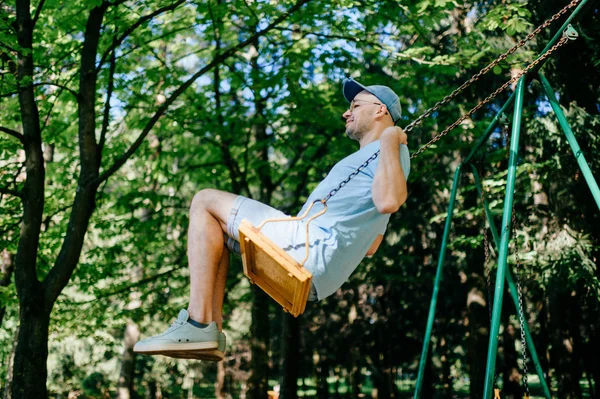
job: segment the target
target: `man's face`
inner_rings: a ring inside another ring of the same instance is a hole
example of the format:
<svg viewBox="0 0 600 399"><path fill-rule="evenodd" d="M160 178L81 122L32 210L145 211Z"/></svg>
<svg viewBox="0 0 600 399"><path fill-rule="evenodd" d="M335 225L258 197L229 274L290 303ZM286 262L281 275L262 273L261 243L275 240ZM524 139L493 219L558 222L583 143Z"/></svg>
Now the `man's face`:
<svg viewBox="0 0 600 399"><path fill-rule="evenodd" d="M379 99L367 91L362 91L353 99L348 110L344 112L343 117L346 121L346 135L351 139L359 141L372 127L376 113L382 105Z"/></svg>

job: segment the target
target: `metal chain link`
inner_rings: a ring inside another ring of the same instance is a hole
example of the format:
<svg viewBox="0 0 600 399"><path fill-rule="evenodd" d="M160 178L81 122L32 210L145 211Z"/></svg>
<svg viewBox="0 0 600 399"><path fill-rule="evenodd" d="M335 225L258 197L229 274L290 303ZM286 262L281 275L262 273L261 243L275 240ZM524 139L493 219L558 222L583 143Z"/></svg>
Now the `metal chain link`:
<svg viewBox="0 0 600 399"><path fill-rule="evenodd" d="M513 242L515 258L515 280L517 288L518 298L518 312L520 327L522 363L523 387L525 394L525 398L529 398L530 394L528 383L528 369L527 364L528 360L527 351L527 345L524 326L526 322L524 314L523 296L521 283L520 280L520 272L522 268L518 252L518 242L516 228L517 223L514 208L514 201L511 210L512 217L511 218ZM510 155L510 137L508 134L508 130L503 130L503 133L506 144L508 158Z"/></svg>
<svg viewBox="0 0 600 399"><path fill-rule="evenodd" d="M539 33L542 30L559 18L571 8L577 5L580 0L572 0L569 4L562 9L516 44L515 46L499 57L450 94L436 104L404 128L404 132L410 132L414 127L418 125L427 117L442 106L446 104L485 74L495 66L517 50ZM511 79L474 107L466 114L462 116L456 121L441 132L417 151L411 155L410 160L415 158L434 144L465 120L507 88L527 73L538 64L547 58L557 49L566 43L569 39L564 36L545 53L531 63L521 72ZM360 173L371 162L379 156L380 150L378 150L334 189L321 201L325 204L332 197L354 177Z"/></svg>
<svg viewBox="0 0 600 399"><path fill-rule="evenodd" d="M452 93L445 97L430 108L423 114L404 128L405 132L410 132L411 130L443 105L447 104L451 100L484 75L517 50L526 44L526 43L559 18L569 10L577 5L580 0L572 0L569 4L555 14L521 40L514 46L506 52L501 55L456 89Z"/></svg>
<svg viewBox="0 0 600 399"><path fill-rule="evenodd" d="M518 253L518 242L516 234L516 220L514 212L514 204L513 206L512 223L513 229L515 261L516 265L515 270L515 277L518 294L519 310L519 319L521 334L522 360L523 364L522 368L523 378L523 387L526 397L530 396L528 381L528 370L527 363L528 359L527 352L527 346L524 326L527 321L525 320L524 311L522 287L520 281L520 273L522 266Z"/></svg>
<svg viewBox="0 0 600 399"><path fill-rule="evenodd" d="M486 221L485 210L486 212L485 203L485 196L483 184L481 184L481 193L480 197L482 205L483 211L482 220L483 218L483 241L485 258L484 263L484 273L486 276L486 282L488 305L488 312L490 323L491 325L492 319L492 306L493 298L492 291L491 270L486 272L486 269L490 259L489 248L488 233L487 235ZM494 375L493 386L497 388L498 373L494 369ZM479 166L479 175L482 176L482 170ZM499 392L496 392L495 396L499 396Z"/></svg>
<svg viewBox="0 0 600 399"><path fill-rule="evenodd" d="M339 186L330 191L330 192L321 202L325 203L333 196L353 178L360 173L363 169L367 167L369 163L376 159L380 151L378 150L368 159L353 172L343 181L339 185Z"/></svg>
<svg viewBox="0 0 600 399"><path fill-rule="evenodd" d="M471 116L484 105L488 103L509 86L519 80L522 76L526 74L537 65L548 57L560 47L570 40L570 39L564 36L545 53L530 64L519 73L512 78L479 103L469 111L441 132L417 151L411 155L411 159L415 158L442 138L448 133L465 120Z"/></svg>
<svg viewBox="0 0 600 399"><path fill-rule="evenodd" d="M490 259L489 252L489 243L486 225L485 193L484 191L483 182L481 185L481 191L480 198L482 206L483 212L482 216L483 224L483 234L484 256L485 256L484 263L484 273L486 276L487 293L488 297L488 304L491 306L488 306L489 319L492 320L492 314L491 305L492 301L491 288L491 273L486 272L486 268L488 264ZM483 176L481 164L478 167L478 172L480 177Z"/></svg>

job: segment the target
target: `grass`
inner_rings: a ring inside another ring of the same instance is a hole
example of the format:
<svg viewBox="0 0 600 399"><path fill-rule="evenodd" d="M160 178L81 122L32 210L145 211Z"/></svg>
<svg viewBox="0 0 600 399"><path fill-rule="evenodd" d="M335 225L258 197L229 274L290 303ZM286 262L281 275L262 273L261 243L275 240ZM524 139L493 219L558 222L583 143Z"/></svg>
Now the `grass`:
<svg viewBox="0 0 600 399"><path fill-rule="evenodd" d="M336 378L328 378L329 392L332 399L345 399L350 398L350 387L345 379L340 379L339 382L336 396ZM298 379L298 398L315 399L317 393L315 380L311 378ZM415 390L416 380L407 378L396 380L396 386L401 398L412 398ZM453 388L453 393L452 397L458 399L465 399L469 398L469 381L466 376L465 378L455 380ZM209 380L205 384L194 386L194 398L214 399L214 385ZM540 381L537 375L530 374L528 377L531 399L545 399ZM361 388L361 397L365 398L371 398L373 390L372 382L368 375L364 375L365 378ZM589 393L589 386L587 381L583 380L580 383L582 391L582 399L590 398ZM275 380L269 380L270 389L273 389L279 382ZM234 397L238 397L239 391L234 392L228 392ZM556 387L552 386L553 395L556 395Z"/></svg>

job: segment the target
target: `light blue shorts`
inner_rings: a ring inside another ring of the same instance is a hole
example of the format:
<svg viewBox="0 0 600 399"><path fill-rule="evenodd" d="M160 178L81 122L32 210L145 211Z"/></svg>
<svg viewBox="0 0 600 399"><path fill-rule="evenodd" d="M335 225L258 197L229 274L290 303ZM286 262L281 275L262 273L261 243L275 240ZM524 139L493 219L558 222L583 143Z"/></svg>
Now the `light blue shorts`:
<svg viewBox="0 0 600 399"><path fill-rule="evenodd" d="M253 226L257 226L267 219L290 217L283 212L262 203L243 196L238 196L235 201L227 222L227 233L228 235L227 246L233 253L240 255L241 251L239 241L239 232L238 230L242 220L247 219ZM295 259L300 262L305 258L305 232L303 223L295 221L293 222L287 222L267 223L260 231L277 245L285 250ZM317 296L316 291L313 284L309 293L308 301L317 301Z"/></svg>

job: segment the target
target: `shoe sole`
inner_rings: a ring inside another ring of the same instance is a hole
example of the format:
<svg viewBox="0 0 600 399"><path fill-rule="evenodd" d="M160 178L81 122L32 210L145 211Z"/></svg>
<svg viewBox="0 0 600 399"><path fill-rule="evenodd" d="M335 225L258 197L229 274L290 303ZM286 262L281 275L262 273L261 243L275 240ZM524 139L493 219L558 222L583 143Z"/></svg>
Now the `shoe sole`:
<svg viewBox="0 0 600 399"><path fill-rule="evenodd" d="M164 352L159 354L173 358L202 360L207 361L218 362L224 360L224 353L216 349L209 349L211 350L195 351L178 351Z"/></svg>
<svg viewBox="0 0 600 399"><path fill-rule="evenodd" d="M203 350L211 350L218 349L218 341L213 341L211 342L204 342L182 343L145 345L144 347L136 349L134 346L134 352L144 354L163 354L175 352L186 351L184 352Z"/></svg>

